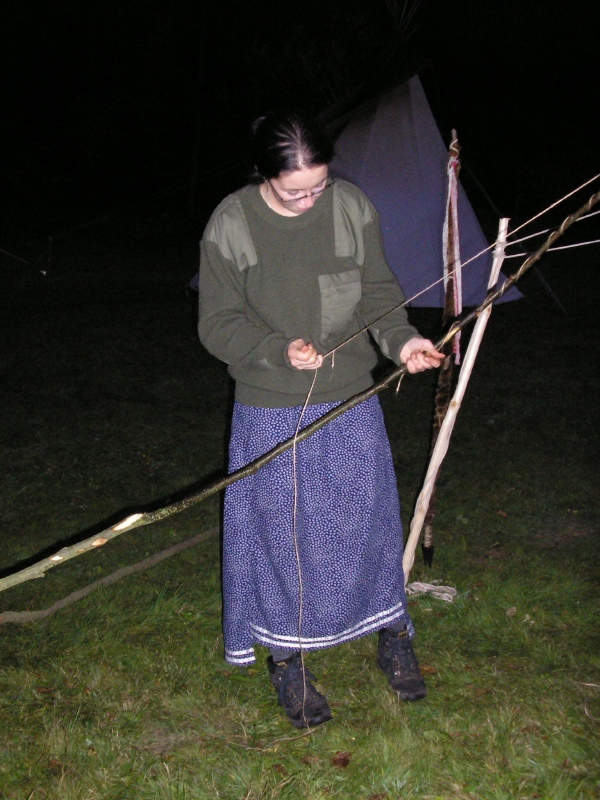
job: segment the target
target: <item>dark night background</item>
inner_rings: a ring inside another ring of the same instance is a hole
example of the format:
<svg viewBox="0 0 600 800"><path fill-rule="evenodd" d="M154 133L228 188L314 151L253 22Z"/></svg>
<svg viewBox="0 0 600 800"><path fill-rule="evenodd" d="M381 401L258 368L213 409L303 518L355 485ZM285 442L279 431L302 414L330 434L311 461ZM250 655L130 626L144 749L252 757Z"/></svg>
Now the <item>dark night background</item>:
<svg viewBox="0 0 600 800"><path fill-rule="evenodd" d="M0 246L31 255L31 242L132 202L166 192L197 242L210 207L243 180L240 168L250 120L270 106L291 101L319 112L377 70L386 70L386 62L416 53L431 63L426 89L445 139L453 126L458 130L464 158L503 213L518 221L598 172L598 134L597 29L591 1L511 0L502 3L422 1L404 31L399 17L404 3L391 0L308 0L302 3L283 3L272 0L224 0L220 3L184 0L105 0L93 3L59 0L38 5L29 0L4 0L0 52L4 82L2 137L2 218Z"/></svg>

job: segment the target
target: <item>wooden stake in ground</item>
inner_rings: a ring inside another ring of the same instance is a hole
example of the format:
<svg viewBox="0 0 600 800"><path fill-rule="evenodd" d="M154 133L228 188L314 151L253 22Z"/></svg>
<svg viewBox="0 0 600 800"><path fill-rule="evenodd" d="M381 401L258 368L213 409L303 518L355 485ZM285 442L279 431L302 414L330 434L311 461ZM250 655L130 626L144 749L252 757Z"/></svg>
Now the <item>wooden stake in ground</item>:
<svg viewBox="0 0 600 800"><path fill-rule="evenodd" d="M438 472L447 451L451 434L474 364L492 308L490 303L479 316L475 325L460 374L456 390L441 425L420 495L417 500L415 513L411 523L409 537L404 551L403 564L406 585L410 571L414 562L414 555L422 527L428 511ZM503 260L509 219L500 219L499 229L488 287L489 292L496 285Z"/></svg>

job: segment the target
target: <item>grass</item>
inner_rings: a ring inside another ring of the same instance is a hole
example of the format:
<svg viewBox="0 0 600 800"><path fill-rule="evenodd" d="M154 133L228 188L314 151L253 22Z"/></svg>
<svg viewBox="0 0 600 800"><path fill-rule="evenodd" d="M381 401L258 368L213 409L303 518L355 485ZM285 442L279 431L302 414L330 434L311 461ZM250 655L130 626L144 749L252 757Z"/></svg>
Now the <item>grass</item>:
<svg viewBox="0 0 600 800"><path fill-rule="evenodd" d="M544 272L572 313L562 318L531 282L527 301L495 309L439 482L435 566L426 571L418 559L412 577L453 584L460 594L454 603L412 598L410 608L418 633L416 648L426 673L429 698L416 704L398 704L374 665L375 636L307 657L332 705L335 720L308 736L299 736L283 718L267 679L261 647L256 666L239 671L222 661L219 541L215 538L96 594L38 624L0 626L0 797L7 800L186 799L264 800L273 798L394 800L398 798L579 800L600 797L600 644L598 587L597 370L587 344L593 318L593 258L555 256ZM192 304L182 289L194 268L195 250L165 239L107 243L88 237L63 248L46 283L32 273L3 272L3 322L9 347L2 356L2 569L8 570L146 504L154 504L223 472L230 388L224 367L202 351L195 337ZM221 508L216 500L148 528L139 529L34 581L2 593L0 609L37 609L98 578L218 523ZM405 380L397 399L391 391L382 397L398 475L404 520L407 524L427 458L432 389L431 375ZM434 333L438 315L418 310L412 313L423 332ZM567 270L587 280L563 282Z"/></svg>

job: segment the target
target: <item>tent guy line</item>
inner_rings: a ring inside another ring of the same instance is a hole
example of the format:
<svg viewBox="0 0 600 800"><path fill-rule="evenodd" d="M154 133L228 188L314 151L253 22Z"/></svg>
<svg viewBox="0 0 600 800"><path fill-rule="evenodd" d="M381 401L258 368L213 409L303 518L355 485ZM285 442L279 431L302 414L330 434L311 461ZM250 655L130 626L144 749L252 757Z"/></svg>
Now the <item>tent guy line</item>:
<svg viewBox="0 0 600 800"><path fill-rule="evenodd" d="M30 262L24 259L5 250L0 248L0 253L1 253L15 260L25 264L28 266L31 266Z"/></svg>

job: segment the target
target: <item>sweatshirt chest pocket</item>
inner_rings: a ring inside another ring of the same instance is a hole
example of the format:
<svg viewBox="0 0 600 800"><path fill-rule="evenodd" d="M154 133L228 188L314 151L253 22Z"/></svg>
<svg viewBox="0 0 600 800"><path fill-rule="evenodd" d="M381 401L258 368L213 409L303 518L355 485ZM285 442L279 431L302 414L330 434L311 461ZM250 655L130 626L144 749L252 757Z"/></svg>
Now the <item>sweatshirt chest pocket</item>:
<svg viewBox="0 0 600 800"><path fill-rule="evenodd" d="M348 325L361 298L361 276L358 268L339 273L318 276L321 301L321 337L323 341L335 334L343 331Z"/></svg>

